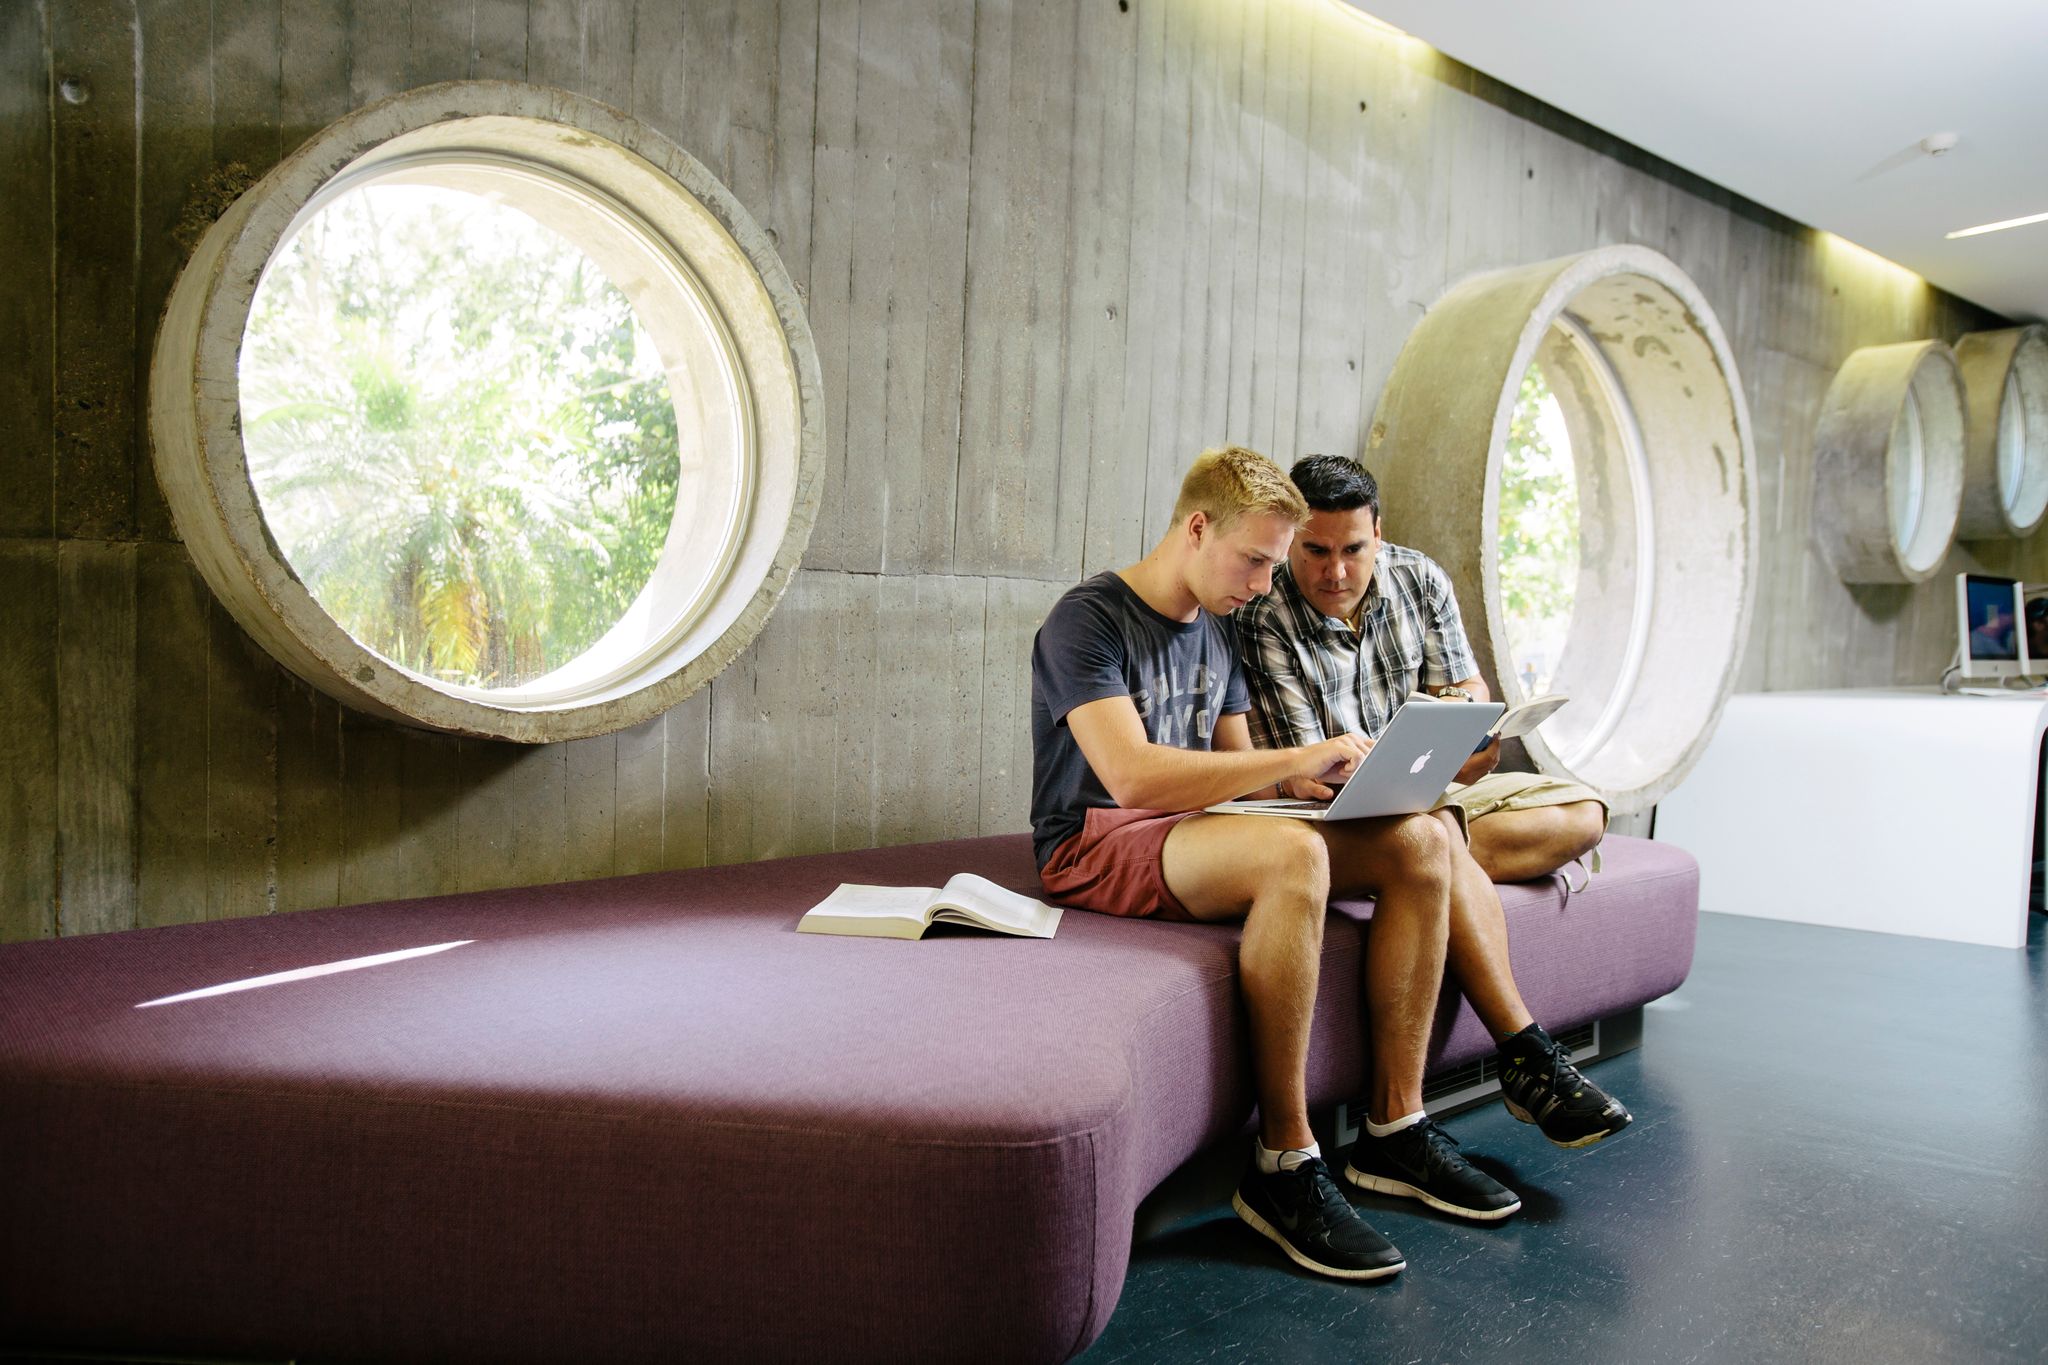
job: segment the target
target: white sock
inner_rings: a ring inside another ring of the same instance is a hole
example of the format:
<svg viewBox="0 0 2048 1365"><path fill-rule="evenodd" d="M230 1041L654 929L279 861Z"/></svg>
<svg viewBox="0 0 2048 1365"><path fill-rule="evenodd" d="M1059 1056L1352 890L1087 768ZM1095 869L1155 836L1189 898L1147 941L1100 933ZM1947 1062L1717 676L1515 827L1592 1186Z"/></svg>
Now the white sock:
<svg viewBox="0 0 2048 1365"><path fill-rule="evenodd" d="M1383 1138L1420 1123L1426 1116L1426 1112L1419 1110L1385 1124L1374 1123L1368 1118L1366 1122L1366 1128L1369 1135L1375 1138Z"/></svg>
<svg viewBox="0 0 2048 1365"><path fill-rule="evenodd" d="M1255 1138L1255 1155L1260 1173L1268 1175L1297 1168L1311 1158L1320 1158L1321 1154L1318 1143L1312 1141L1307 1147L1274 1152L1266 1148L1261 1140ZM1288 1157L1296 1158L1289 1162Z"/></svg>

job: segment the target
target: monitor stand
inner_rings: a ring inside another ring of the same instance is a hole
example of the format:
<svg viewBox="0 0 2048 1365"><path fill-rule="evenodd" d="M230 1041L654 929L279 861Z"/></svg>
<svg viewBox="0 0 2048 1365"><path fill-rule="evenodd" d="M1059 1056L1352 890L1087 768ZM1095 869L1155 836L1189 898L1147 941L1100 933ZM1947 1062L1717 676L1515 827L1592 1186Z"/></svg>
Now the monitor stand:
<svg viewBox="0 0 2048 1365"><path fill-rule="evenodd" d="M2016 688L2000 686L1960 686L1955 690L1962 695L1996 697L2019 698L2038 700L2048 696L2048 681L2023 688Z"/></svg>

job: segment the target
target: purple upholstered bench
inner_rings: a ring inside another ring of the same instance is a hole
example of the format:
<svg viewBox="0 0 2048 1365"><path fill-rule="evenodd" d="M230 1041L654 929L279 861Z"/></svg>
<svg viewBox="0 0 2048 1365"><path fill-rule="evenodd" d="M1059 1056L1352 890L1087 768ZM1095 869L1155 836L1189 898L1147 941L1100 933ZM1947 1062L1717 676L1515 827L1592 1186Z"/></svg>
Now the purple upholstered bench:
<svg viewBox="0 0 2048 1365"><path fill-rule="evenodd" d="M1245 1131L1252 1107L1229 927L1132 923L1071 911L1052 942L961 935L906 942L796 935L797 914L840 880L934 884L963 868L1030 890L1029 842L1021 835L0 947L0 1345L329 1360L1061 1359L1091 1342L1117 1303L1139 1200L1197 1149ZM1672 847L1610 838L1604 876L1568 900L1556 883L1504 888L1523 992L1555 1031L1626 1010L1672 990L1689 971L1697 916L1697 868ZM1339 904L1327 935L1309 1088L1319 1107L1356 1094L1364 1067L1358 982L1365 905ZM139 1009L145 1002L269 974L446 944L435 953ZM1439 1070L1482 1054L1488 1040L1462 1008L1436 1039Z"/></svg>

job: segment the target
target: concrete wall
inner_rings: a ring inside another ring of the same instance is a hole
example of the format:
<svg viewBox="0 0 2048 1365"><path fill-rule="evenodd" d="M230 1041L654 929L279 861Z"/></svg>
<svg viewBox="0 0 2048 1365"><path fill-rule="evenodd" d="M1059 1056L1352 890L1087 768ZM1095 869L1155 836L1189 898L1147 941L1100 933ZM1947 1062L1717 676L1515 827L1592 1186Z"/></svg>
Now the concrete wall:
<svg viewBox="0 0 2048 1365"><path fill-rule="evenodd" d="M1766 515L1763 598L1742 685L1793 688L1924 678L1947 656L1950 588L1844 590L1807 543L1811 428L1832 370L1856 346L1971 330L1993 321L1853 248L1781 221L1319 0L1082 0L1078 3L566 0L20 0L0 8L0 300L11 352L0 370L0 937L20 939L1025 827L1029 779L1026 655L1036 622L1067 583L1135 558L1159 532L1180 468L1203 445L1236 439L1285 459L1309 450L1353 451L1403 338L1446 283L1473 271L1629 240L1664 250L1697 279L1732 334L1756 421ZM569 87L632 111L704 159L772 234L809 303L825 366L832 454L825 510L799 580L757 645L709 689L660 719L615 736L532 750L411 733L345 713L268 662L209 596L175 536L141 444L139 396L156 317L197 225L323 122L392 91L453 77L508 77Z"/></svg>

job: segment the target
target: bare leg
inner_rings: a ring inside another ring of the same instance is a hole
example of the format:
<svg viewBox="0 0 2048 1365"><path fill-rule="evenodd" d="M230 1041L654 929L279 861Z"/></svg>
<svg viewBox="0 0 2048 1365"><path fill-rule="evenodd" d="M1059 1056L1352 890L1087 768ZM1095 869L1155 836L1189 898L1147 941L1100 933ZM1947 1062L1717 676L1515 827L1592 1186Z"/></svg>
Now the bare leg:
<svg viewBox="0 0 2048 1365"><path fill-rule="evenodd" d="M1272 1151L1304 1148L1314 1142L1307 1115L1305 1069L1329 886L1327 854L1313 827L1303 822L1259 817L1197 815L1174 826L1161 853L1167 886L1196 919L1246 921L1239 952L1240 983L1250 1023L1262 1142Z"/></svg>
<svg viewBox="0 0 2048 1365"><path fill-rule="evenodd" d="M1496 886L1476 861L1457 830L1455 817L1447 812L1437 812L1450 838L1451 879L1447 966L1480 1019L1497 1038L1518 1032L1533 1021L1514 982L1510 964L1504 913Z"/></svg>
<svg viewBox="0 0 2048 1365"><path fill-rule="evenodd" d="M1422 1083L1430 1027L1445 965L1450 893L1450 840L1443 826L1428 815L1316 825L1329 845L1332 880L1340 889L1373 892L1376 904L1367 950L1366 993L1373 1059L1369 1117L1383 1123L1422 1109Z"/></svg>
<svg viewBox="0 0 2048 1365"><path fill-rule="evenodd" d="M1491 882L1524 881L1548 875L1596 847L1605 831L1605 812L1598 802L1583 801L1523 810L1496 812L1471 821L1471 855Z"/></svg>

